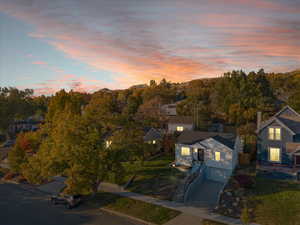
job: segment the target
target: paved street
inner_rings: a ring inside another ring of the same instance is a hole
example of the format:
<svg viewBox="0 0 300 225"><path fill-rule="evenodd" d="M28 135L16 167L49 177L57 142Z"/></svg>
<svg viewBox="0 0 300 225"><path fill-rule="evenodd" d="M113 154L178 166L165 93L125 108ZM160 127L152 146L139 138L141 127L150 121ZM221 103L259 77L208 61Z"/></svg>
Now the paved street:
<svg viewBox="0 0 300 225"><path fill-rule="evenodd" d="M120 217L95 209L87 209L84 205L72 210L65 209L64 206L53 206L48 203L46 195L38 191L25 189L15 184L0 184L0 224L3 225L140 225L139 223Z"/></svg>

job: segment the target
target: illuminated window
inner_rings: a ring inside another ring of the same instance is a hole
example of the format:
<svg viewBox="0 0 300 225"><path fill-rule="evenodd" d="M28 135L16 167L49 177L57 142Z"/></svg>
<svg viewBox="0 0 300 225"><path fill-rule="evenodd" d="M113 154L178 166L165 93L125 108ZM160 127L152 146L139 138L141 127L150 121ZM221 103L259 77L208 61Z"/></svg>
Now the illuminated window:
<svg viewBox="0 0 300 225"><path fill-rule="evenodd" d="M221 157L221 153L219 152L215 152L215 159L216 161L220 161Z"/></svg>
<svg viewBox="0 0 300 225"><path fill-rule="evenodd" d="M280 162L280 148L276 148L270 147L269 150L269 160L273 162Z"/></svg>
<svg viewBox="0 0 300 225"><path fill-rule="evenodd" d="M106 148L109 148L112 143L112 141L110 140L108 140L105 142Z"/></svg>
<svg viewBox="0 0 300 225"><path fill-rule="evenodd" d="M270 127L268 130L269 138L269 140L281 140L281 128L274 128Z"/></svg>
<svg viewBox="0 0 300 225"><path fill-rule="evenodd" d="M184 156L189 156L190 154L190 148L186 147L181 147L181 155Z"/></svg>
<svg viewBox="0 0 300 225"><path fill-rule="evenodd" d="M176 130L180 132L181 132L185 129L181 126L177 126Z"/></svg>

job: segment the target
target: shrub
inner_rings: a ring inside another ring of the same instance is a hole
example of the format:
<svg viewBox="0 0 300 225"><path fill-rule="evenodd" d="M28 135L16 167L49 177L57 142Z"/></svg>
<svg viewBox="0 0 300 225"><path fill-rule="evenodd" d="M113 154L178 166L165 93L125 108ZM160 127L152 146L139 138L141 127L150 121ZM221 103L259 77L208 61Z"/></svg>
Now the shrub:
<svg viewBox="0 0 300 225"><path fill-rule="evenodd" d="M9 172L5 174L3 178L6 180L12 180L15 176L16 178L17 174L10 172Z"/></svg>
<svg viewBox="0 0 300 225"><path fill-rule="evenodd" d="M239 174L241 175L237 175L236 174L235 179L238 183L240 186L241 187L245 188L249 188L253 187L254 183L254 180L252 176L243 174Z"/></svg>
<svg viewBox="0 0 300 225"><path fill-rule="evenodd" d="M21 175L17 177L16 181L19 183L24 183L28 181Z"/></svg>

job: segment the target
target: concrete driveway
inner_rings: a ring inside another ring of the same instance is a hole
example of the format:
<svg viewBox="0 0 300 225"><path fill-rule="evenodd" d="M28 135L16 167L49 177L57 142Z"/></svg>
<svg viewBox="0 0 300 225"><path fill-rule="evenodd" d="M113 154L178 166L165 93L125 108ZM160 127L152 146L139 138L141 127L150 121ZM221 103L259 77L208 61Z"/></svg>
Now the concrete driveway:
<svg viewBox="0 0 300 225"><path fill-rule="evenodd" d="M0 224L3 225L102 225L141 225L140 223L121 217L109 214L98 209L87 209L84 205L72 210L65 209L64 206L54 206L49 204L48 200L48 196L36 190L30 190L15 184L0 184Z"/></svg>

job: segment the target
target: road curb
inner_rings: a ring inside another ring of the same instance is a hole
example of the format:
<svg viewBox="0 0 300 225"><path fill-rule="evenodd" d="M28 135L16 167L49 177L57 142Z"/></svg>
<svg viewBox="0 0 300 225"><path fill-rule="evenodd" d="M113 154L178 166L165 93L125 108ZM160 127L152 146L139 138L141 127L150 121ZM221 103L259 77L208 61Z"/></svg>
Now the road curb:
<svg viewBox="0 0 300 225"><path fill-rule="evenodd" d="M102 207L99 209L109 213L122 217L128 218L129 219L134 220L140 223L142 223L146 225L158 225L150 222L145 221L145 220L134 217L127 214L126 214L113 210L103 207Z"/></svg>

